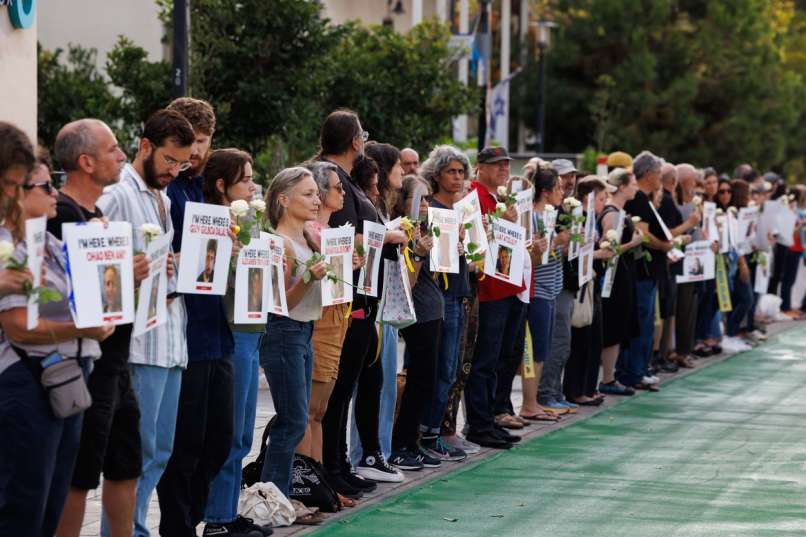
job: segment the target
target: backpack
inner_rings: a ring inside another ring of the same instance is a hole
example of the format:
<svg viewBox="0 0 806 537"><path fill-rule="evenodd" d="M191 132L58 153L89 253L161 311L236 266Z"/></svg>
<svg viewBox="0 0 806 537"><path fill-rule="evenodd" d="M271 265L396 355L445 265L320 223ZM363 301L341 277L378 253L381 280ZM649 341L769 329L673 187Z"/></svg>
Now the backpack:
<svg viewBox="0 0 806 537"><path fill-rule="evenodd" d="M271 429L277 418L275 414L267 424L264 430L262 437L261 449L255 460L245 466L242 471L242 477L241 488L247 488L261 481L261 477L263 465L266 455L268 443L268 437Z"/></svg>
<svg viewBox="0 0 806 537"><path fill-rule="evenodd" d="M308 507L318 507L321 512L335 513L340 510L341 506L336 492L327 482L321 465L309 457L295 453L292 470L292 480L289 498L299 501Z"/></svg>

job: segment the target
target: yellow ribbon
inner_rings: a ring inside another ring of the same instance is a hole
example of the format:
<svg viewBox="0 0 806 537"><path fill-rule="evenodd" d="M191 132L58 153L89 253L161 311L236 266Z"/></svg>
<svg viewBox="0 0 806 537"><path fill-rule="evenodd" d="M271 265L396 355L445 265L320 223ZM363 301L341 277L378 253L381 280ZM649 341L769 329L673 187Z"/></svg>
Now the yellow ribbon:
<svg viewBox="0 0 806 537"><path fill-rule="evenodd" d="M481 281L485 279L486 277L486 273L482 272L480 278L479 276L479 281Z"/></svg>
<svg viewBox="0 0 806 537"><path fill-rule="evenodd" d="M447 290L449 286L447 275L446 273L442 272L443 281L445 285L445 290Z"/></svg>
<svg viewBox="0 0 806 537"><path fill-rule="evenodd" d="M411 251L409 247L407 245L403 250L404 257L406 265L409 271L413 273L415 270L412 262L409 255Z"/></svg>
<svg viewBox="0 0 806 537"><path fill-rule="evenodd" d="M347 319L351 316L353 304L352 300L351 302L348 303L348 308L344 318Z"/></svg>

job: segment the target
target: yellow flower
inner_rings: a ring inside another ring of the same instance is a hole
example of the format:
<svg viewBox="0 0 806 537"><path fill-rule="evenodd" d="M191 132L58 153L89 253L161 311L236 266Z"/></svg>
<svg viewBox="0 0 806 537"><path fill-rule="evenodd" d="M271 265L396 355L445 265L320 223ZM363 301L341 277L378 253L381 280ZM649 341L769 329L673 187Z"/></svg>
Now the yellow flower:
<svg viewBox="0 0 806 537"><path fill-rule="evenodd" d="M241 229L239 225L233 225L232 228L233 232L237 235L240 231Z"/></svg>

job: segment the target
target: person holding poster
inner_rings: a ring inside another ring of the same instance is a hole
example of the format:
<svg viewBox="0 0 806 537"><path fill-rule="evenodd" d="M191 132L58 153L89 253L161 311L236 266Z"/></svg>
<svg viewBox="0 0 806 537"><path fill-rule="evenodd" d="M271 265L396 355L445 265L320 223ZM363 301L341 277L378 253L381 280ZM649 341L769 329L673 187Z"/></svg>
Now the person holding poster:
<svg viewBox="0 0 806 537"><path fill-rule="evenodd" d="M98 342L107 338L116 328L111 325L79 330L72 321L68 298L69 280L61 251L62 244L54 235L47 234L43 263L48 288L59 293L61 298L41 305L38 325L30 331L27 325L28 293L4 279L3 293L0 297L0 325L3 334L0 352L0 433L4 434L0 449L2 489L0 496L0 527L2 535L51 535L55 533L68 491L82 428L82 412L63 418L55 416L45 390L23 359L44 360L45 376L50 367L61 368L71 364L76 373L85 373L77 382L84 383L92 361L97 361L101 353ZM11 186L15 194L22 186L19 219L56 217L56 197L49 176L40 177L35 175ZM0 121L0 134L4 143L16 148L16 152L0 151L0 175L14 165L26 173L33 165L33 150L25 135ZM11 244L18 239L12 258L19 261L27 256L27 243L14 221L7 219L0 229L0 240ZM3 269L3 273L21 272L18 281L32 282L30 272ZM0 192L0 200L7 202L11 198L4 187ZM8 162L8 155L16 158Z"/></svg>
<svg viewBox="0 0 806 537"><path fill-rule="evenodd" d="M781 289L782 304L780 309L787 315L796 320L801 319L806 312L806 295L797 310L792 307L792 289L795 283L799 266L802 261L805 244L804 237L806 230L806 187L802 185L795 185L791 191L795 198L796 223L792 235L792 245L788 248L784 258L784 266Z"/></svg>
<svg viewBox="0 0 806 537"><path fill-rule="evenodd" d="M461 448L448 445L440 436L442 419L446 409L450 390L455 381L459 359L459 348L464 326L464 308L463 301L471 296L468 277L468 266L463 251L465 230L462 225L459 234L460 238L456 247L458 254L458 272L449 274L438 284L444 302L444 314L436 365L436 378L430 399L426 404L424 416L421 423L422 436L421 445L431 456L441 460L456 461L465 459L467 455ZM434 148L421 168L422 177L430 184L433 191L429 207L444 210L453 208L462 195L463 183L469 172L469 163L465 154L453 146L443 145ZM458 210L454 213L461 226L463 221L462 212Z"/></svg>
<svg viewBox="0 0 806 537"><path fill-rule="evenodd" d="M743 234L737 238L736 249L737 259L731 298L733 309L727 314L726 335L730 339L730 343L738 343L749 348L742 340L750 337L754 323L752 310L754 299L753 294L752 275L755 270L754 265L751 272L750 255L742 253ZM740 179L731 181L731 206L740 216L743 209L747 207L750 200L750 188L748 183ZM739 229L743 228L740 220Z"/></svg>
<svg viewBox="0 0 806 537"><path fill-rule="evenodd" d="M177 427L177 412L183 372L188 360L187 342L185 336L185 308L181 301L173 301L168 306L168 322L131 339L129 359L133 387L139 403L141 417L139 424L144 472L138 482L134 517L136 532L144 533L149 528L146 518L152 492L162 475L174 446L174 433ZM97 204L110 221L130 222L134 231L132 239L134 251L145 251L146 237L139 231L144 224L158 225L164 234L175 229L169 215L171 202L165 193L165 188L178 174L189 158L193 141L193 130L185 118L175 112L161 110L156 112L146 121L137 153L132 164L124 166L119 182L105 189ZM172 258L169 253L168 266L168 296L175 291L176 283ZM162 517L163 523L172 519L170 513L167 518Z"/></svg>

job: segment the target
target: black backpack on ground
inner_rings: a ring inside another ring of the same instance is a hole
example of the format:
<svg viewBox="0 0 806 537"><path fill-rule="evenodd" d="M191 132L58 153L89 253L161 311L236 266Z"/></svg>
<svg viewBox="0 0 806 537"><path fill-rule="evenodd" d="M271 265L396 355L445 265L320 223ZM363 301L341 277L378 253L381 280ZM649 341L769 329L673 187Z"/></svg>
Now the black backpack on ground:
<svg viewBox="0 0 806 537"><path fill-rule="evenodd" d="M245 466L242 471L242 479L241 488L247 488L260 481L263 465L265 459L268 443L268 437L271 429L277 418L275 414L267 424L262 435L261 449L255 460Z"/></svg>
<svg viewBox="0 0 806 537"><path fill-rule="evenodd" d="M339 511L341 507L337 494L333 488L329 485L324 476L324 471L319 463L307 456L295 454L292 469L292 483L289 497L302 503L307 507L318 507L321 512L333 513Z"/></svg>

